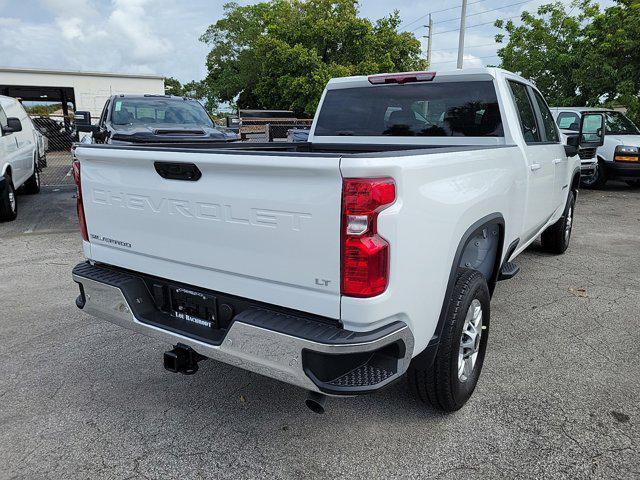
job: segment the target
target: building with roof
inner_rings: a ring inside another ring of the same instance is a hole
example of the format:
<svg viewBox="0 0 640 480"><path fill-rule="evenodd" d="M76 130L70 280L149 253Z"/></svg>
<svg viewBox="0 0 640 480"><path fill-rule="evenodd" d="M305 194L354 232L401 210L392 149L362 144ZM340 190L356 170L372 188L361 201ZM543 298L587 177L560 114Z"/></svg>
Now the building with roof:
<svg viewBox="0 0 640 480"><path fill-rule="evenodd" d="M113 94L164 94L164 76L148 75L53 70L25 68L12 68L0 67L0 94L17 98L27 105L42 104L60 104L66 124L69 120L69 114L77 110L90 111L94 117L98 117L108 97Z"/></svg>

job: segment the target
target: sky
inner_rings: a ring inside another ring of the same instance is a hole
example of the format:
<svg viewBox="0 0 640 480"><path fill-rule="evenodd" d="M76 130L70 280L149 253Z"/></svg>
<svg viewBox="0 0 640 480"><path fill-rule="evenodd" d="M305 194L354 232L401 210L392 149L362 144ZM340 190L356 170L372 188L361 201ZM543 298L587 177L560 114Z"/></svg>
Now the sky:
<svg viewBox="0 0 640 480"><path fill-rule="evenodd" d="M206 75L205 60L208 48L197 40L207 27L222 16L224 0L0 0L0 66L125 73L152 74L175 77L183 82L202 79ZM456 65L461 0L360 0L361 15L374 20L387 15L394 9L399 10L403 23L401 29L414 32L421 40L426 53L426 13L433 12L434 31L432 53L432 70L454 69ZM491 24L498 18L518 17L523 10L533 11L540 5L553 0L468 0L465 67L481 66L498 62L493 37L499 31ZM240 4L258 3L250 0L236 0ZM601 0L600 4L607 7L613 0ZM568 6L573 0L560 0Z"/></svg>

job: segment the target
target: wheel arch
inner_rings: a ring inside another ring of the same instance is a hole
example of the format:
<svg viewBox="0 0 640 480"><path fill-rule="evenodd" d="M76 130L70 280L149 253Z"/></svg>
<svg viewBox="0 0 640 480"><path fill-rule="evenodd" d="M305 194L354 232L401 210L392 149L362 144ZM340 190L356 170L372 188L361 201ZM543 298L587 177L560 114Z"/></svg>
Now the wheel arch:
<svg viewBox="0 0 640 480"><path fill-rule="evenodd" d="M9 176L13 176L12 175L11 165L7 163L8 164L3 165L2 171L0 172L0 176L4 177L7 173Z"/></svg>
<svg viewBox="0 0 640 480"><path fill-rule="evenodd" d="M482 218L469 227L460 240L454 256L442 305L435 331L426 348L412 360L415 364L425 367L431 364L436 355L443 326L448 314L449 300L457 279L458 269L462 267L480 271L487 279L490 294L493 294L498 277L505 251L504 247L505 231L505 221L502 213L496 212ZM517 241L510 245L508 255L512 253L517 245Z"/></svg>
<svg viewBox="0 0 640 480"><path fill-rule="evenodd" d="M571 192L572 190L576 196L577 194L580 186L580 182L581 174L580 169L576 169L573 173L571 183Z"/></svg>

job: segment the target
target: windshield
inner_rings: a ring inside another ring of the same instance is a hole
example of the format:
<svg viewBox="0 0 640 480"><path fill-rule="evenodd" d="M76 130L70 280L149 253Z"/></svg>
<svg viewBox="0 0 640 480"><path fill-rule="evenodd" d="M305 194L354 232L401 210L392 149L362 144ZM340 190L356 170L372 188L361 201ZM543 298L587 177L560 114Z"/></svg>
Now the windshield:
<svg viewBox="0 0 640 480"><path fill-rule="evenodd" d="M112 114L112 122L116 125L131 125L165 124L213 127L213 123L200 103L195 100L191 100L160 98L125 98L117 98L114 103Z"/></svg>
<svg viewBox="0 0 640 480"><path fill-rule="evenodd" d="M615 111L605 113L606 124L605 129L607 134L621 135L630 134L634 135L640 133L638 129L631 120L622 113Z"/></svg>
<svg viewBox="0 0 640 480"><path fill-rule="evenodd" d="M490 137L504 136L496 92L492 81L466 81L461 82L422 83L399 85L389 85L328 90L321 108L315 132L317 136L427 136L436 137L459 136Z"/></svg>

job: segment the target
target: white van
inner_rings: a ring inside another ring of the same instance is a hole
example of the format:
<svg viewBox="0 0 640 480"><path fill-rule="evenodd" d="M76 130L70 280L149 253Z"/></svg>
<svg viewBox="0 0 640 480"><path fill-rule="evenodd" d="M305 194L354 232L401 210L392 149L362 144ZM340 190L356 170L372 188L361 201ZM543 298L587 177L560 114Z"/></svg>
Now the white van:
<svg viewBox="0 0 640 480"><path fill-rule="evenodd" d="M40 192L40 171L38 163L37 136L34 126L20 102L14 98L4 96L0 96L0 221L10 221L16 219L17 213L16 189L23 187L25 193L34 194Z"/></svg>

